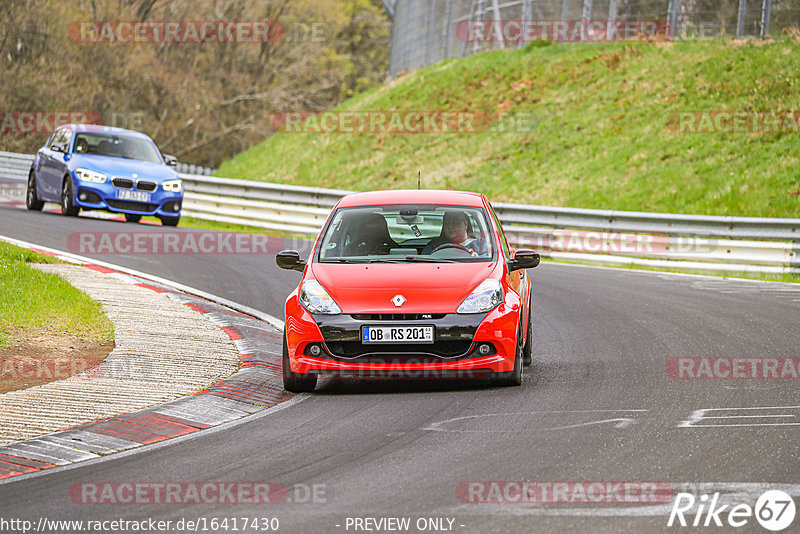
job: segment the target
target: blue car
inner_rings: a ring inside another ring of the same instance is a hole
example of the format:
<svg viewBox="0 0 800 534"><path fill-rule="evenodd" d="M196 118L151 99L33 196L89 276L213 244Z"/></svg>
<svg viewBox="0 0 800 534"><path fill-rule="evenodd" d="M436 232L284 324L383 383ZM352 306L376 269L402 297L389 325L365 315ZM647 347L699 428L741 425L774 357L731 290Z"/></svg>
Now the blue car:
<svg viewBox="0 0 800 534"><path fill-rule="evenodd" d="M26 199L28 210L41 210L45 202L59 203L64 216L77 216L80 210L102 210L124 214L127 222L137 222L145 215L156 215L165 226L177 226L180 218L183 195L182 181L173 168L178 163L174 157L162 155L151 138L144 134L130 130L96 125L70 124L57 127L35 157L29 174Z"/></svg>

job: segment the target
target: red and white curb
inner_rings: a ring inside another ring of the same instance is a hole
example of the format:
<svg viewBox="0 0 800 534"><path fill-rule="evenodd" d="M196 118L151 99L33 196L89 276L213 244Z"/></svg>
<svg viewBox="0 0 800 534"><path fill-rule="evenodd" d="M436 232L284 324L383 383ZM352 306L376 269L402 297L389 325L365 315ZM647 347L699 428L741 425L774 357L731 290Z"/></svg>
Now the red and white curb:
<svg viewBox="0 0 800 534"><path fill-rule="evenodd" d="M160 442L238 420L256 414L290 397L283 389L281 359L282 343L281 322L274 318L190 288L128 269L1 236L1 240L74 263L82 264L88 268L126 278L128 282L164 294L204 315L223 330L236 345L242 361L240 369L231 376L212 385L201 392L156 406L82 425L37 438L0 446L0 479L6 479L47 469L99 458L106 455Z"/></svg>

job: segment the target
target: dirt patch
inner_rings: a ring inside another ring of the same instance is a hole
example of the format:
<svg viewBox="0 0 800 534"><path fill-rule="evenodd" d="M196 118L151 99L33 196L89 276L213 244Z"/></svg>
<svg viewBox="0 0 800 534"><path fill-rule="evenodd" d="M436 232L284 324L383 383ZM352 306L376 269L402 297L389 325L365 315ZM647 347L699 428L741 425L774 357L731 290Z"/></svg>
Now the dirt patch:
<svg viewBox="0 0 800 534"><path fill-rule="evenodd" d="M44 330L32 331L12 330L8 332L14 341L13 345L0 348L0 394L39 385L73 376L87 370L93 370L86 374L90 376L102 373L101 368L97 367L115 347L114 343L84 340L68 335L58 335Z"/></svg>

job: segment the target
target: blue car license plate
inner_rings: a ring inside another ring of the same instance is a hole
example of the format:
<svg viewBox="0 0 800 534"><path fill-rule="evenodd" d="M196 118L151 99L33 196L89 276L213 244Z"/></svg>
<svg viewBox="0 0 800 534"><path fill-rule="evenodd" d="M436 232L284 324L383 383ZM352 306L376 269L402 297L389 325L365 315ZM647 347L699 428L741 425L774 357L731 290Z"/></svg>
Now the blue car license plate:
<svg viewBox="0 0 800 534"><path fill-rule="evenodd" d="M117 198L121 200L126 200L149 203L151 198L150 193L143 192L139 191L123 190L117 190Z"/></svg>

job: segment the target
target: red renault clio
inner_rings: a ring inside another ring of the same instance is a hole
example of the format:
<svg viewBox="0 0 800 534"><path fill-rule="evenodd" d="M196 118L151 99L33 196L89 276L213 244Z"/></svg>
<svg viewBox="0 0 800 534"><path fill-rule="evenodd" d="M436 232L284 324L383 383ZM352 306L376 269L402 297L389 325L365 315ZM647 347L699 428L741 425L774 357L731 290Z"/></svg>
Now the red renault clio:
<svg viewBox="0 0 800 534"><path fill-rule="evenodd" d="M351 194L342 198L331 212L306 262L294 251L283 251L276 256L279 267L304 272L299 285L286 300L283 357L284 388L292 392L313 391L319 375L336 375L391 378L485 378L497 385L521 385L524 365L531 364L531 285L525 270L539 265L539 254L530 250L511 251L495 212L483 194L467 192L423 190L394 190Z"/></svg>

